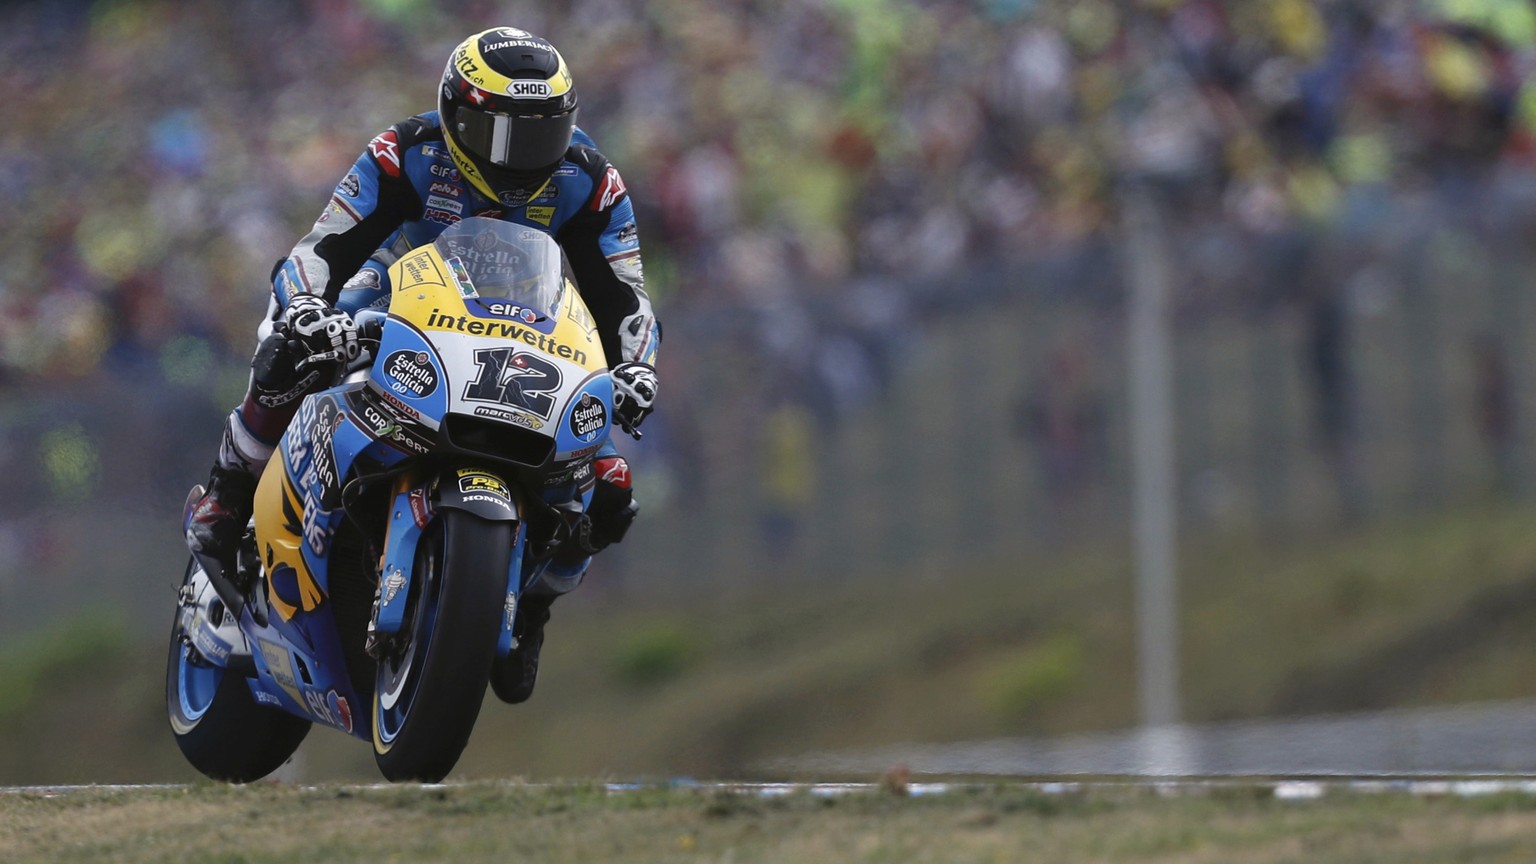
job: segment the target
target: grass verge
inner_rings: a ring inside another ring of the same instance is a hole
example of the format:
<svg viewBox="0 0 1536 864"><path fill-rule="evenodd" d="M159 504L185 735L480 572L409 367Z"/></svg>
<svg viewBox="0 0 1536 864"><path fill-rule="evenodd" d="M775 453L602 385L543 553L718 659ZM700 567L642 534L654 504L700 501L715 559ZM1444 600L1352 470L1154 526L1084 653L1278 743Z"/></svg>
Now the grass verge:
<svg viewBox="0 0 1536 864"><path fill-rule="evenodd" d="M327 862L531 860L546 862L622 861L631 864L698 861L769 862L988 862L1034 860L1058 862L1272 862L1527 861L1536 855L1536 800L1526 794L1467 799L1337 793L1306 801L1277 800L1264 788L1227 787L1215 792L1167 795L1145 788L1089 786L1068 794L1048 794L1026 786L982 786L942 795L907 797L876 791L819 797L805 792L769 797L694 788L654 788L612 793L595 784L541 785L480 783L463 786L374 788L259 786L75 792L56 797L0 794L0 845L17 864L71 860L110 862Z"/></svg>

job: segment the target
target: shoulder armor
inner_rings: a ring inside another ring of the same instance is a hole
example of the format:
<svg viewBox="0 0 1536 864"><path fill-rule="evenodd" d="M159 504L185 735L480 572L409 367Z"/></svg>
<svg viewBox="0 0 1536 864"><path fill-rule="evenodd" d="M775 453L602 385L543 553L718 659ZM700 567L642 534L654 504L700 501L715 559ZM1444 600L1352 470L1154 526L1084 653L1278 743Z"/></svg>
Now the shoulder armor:
<svg viewBox="0 0 1536 864"><path fill-rule="evenodd" d="M402 153L422 142L441 139L442 133L436 118L425 115L417 115L393 125L370 141L367 151L384 175L397 178L402 175Z"/></svg>
<svg viewBox="0 0 1536 864"><path fill-rule="evenodd" d="M437 115L433 114L419 114L395 124L392 129L396 130L402 147L408 147L424 141L440 140L442 136L442 131Z"/></svg>
<svg viewBox="0 0 1536 864"><path fill-rule="evenodd" d="M571 146L567 153L567 160L576 164L590 177L593 185L586 206L591 211L606 211L627 195L627 189L617 169L595 147L578 143Z"/></svg>
<svg viewBox="0 0 1536 864"><path fill-rule="evenodd" d="M596 182L602 178L609 163L607 159L596 147L578 143L573 143L566 153L566 160L577 165Z"/></svg>

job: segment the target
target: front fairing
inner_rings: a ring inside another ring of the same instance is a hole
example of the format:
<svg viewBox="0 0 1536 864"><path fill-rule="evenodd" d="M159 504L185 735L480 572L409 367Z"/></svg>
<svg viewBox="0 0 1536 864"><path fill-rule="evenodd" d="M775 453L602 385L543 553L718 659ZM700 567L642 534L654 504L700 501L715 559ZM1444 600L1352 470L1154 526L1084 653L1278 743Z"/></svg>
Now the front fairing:
<svg viewBox="0 0 1536 864"><path fill-rule="evenodd" d="M394 295L368 387L405 420L437 432L439 444L460 444L442 429L446 418L458 429L491 425L485 440L547 439L548 452L536 461L505 454L525 467L554 473L595 452L611 431L613 390L601 344L589 310L561 272L558 246L543 232L495 220L472 217L445 231L433 245L413 251L390 268Z"/></svg>

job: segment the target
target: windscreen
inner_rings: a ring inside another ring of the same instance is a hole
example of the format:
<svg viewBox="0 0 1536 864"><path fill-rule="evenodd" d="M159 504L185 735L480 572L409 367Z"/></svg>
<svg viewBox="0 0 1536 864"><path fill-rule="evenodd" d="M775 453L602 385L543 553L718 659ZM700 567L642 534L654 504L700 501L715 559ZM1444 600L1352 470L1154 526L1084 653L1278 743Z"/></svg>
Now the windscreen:
<svg viewBox="0 0 1536 864"><path fill-rule="evenodd" d="M555 317L560 307L564 286L560 248L550 235L536 229L484 217L470 217L448 228L433 243L446 262L461 295L471 298L493 299L524 307L544 317Z"/></svg>

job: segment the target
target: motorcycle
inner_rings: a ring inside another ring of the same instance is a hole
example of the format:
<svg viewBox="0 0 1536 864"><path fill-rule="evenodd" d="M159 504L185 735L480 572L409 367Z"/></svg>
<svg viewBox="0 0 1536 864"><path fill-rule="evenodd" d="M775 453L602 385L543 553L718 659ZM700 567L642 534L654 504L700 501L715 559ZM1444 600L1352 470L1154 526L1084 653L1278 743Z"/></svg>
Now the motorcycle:
<svg viewBox="0 0 1536 864"><path fill-rule="evenodd" d="M439 781L453 769L470 738L488 683L496 690L515 673L519 599L552 569L552 553L570 534L591 494L593 458L613 428L613 386L593 318L566 275L560 248L546 232L477 216L463 220L392 265L389 310L357 314L366 350L339 385L306 397L258 483L253 516L233 571L193 556L183 576L169 644L166 705L176 741L190 765L211 778L240 783L262 778L287 761L316 723L371 742L379 771L389 780Z"/></svg>

